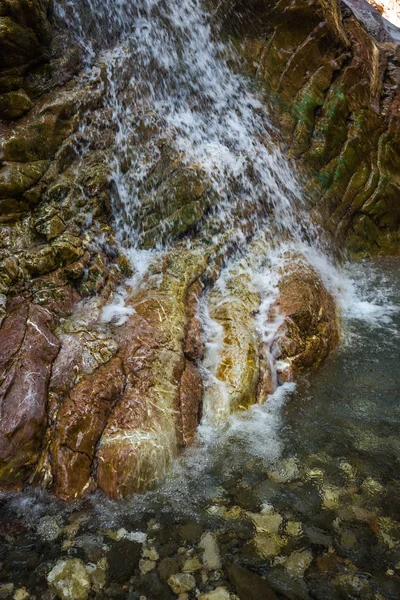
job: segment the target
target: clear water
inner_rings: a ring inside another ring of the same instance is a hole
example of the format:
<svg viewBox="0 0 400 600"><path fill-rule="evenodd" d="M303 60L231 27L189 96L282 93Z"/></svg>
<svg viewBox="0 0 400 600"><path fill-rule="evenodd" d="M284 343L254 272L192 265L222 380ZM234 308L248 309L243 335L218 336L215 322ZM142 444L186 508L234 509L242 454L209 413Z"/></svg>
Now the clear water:
<svg viewBox="0 0 400 600"><path fill-rule="evenodd" d="M45 576L59 558L79 557L86 565L111 556L114 547L138 539L144 550L155 549L158 556L151 571L143 575L137 562L127 579L116 580L115 567L109 567L106 583L96 597L146 597L153 600L175 597L161 576L164 558L174 559L181 570L186 559L198 556L201 565L195 573L196 589L189 593L189 599L220 586L234 592L225 567L235 563L260 576L283 598L346 598L397 599L400 594L400 533L399 492L400 440L399 310L400 282L398 259L348 266L348 276L365 310L344 317L344 340L337 351L317 374L305 376L295 385L282 386L266 403L231 419L217 429L203 425L198 445L186 452L157 489L117 504L97 495L79 504L67 506L38 492L19 494L3 500L0 523L0 580L24 588L39 599L47 588ZM216 536L221 564L216 570L204 566L201 536L208 531ZM257 531L262 516L269 524L264 531ZM127 554L122 563L134 560Z"/></svg>

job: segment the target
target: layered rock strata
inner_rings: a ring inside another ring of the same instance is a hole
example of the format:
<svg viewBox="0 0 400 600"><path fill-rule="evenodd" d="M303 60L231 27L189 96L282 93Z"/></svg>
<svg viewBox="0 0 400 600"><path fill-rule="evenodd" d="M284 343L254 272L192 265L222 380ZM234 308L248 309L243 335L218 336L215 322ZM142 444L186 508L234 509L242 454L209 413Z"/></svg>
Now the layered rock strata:
<svg viewBox="0 0 400 600"><path fill-rule="evenodd" d="M217 11L230 35L247 60L249 73L265 85L273 110L291 154L303 171L313 214L335 240L345 244L353 254L391 254L399 252L400 200L400 93L400 46L387 33L379 13L371 25L366 17L361 23L349 7L355 5L366 14L371 9L366 0L343 2L336 0L301 0L273 2L268 0L247 2L219 2Z"/></svg>

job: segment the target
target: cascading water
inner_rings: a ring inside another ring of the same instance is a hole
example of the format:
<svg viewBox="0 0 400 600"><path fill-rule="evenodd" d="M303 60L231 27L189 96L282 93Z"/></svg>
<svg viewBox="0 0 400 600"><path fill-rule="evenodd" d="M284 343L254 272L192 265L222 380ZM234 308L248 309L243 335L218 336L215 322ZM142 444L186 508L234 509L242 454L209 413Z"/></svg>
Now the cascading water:
<svg viewBox="0 0 400 600"><path fill-rule="evenodd" d="M301 187L294 168L286 159L275 143L277 133L272 126L264 100L244 76L238 74L233 51L213 35L210 17L199 0L119 2L69 0L56 6L61 28L67 28L69 41L79 44L85 60L85 78L97 79L103 90L101 126L113 130L112 172L115 194L113 211L117 238L134 263L143 262L143 243L148 233L143 228L149 217L149 207L157 206L159 184L154 179L154 173L163 159L163 148L168 147L182 164L200 179L206 178L208 182L206 208L201 211L201 226L198 237L213 239L223 236L225 245L234 245L238 259L253 276L252 285L261 297L261 308L257 322L275 384L277 377L272 349L281 321L277 313L271 322L271 308L277 299L280 274L284 271L285 258L299 253L317 265L326 284L331 285L334 268L324 251L326 244L308 216ZM151 231L152 248L165 249L170 242L168 219L161 219ZM116 295L113 307L106 309L102 318L109 321L118 317L121 324L126 316L124 305L126 293L123 289ZM84 125L87 137L98 135L95 119L91 115L91 126ZM259 235L260 241L252 252L246 249L250 237ZM212 377L211 351L206 358L206 371ZM145 262L151 260L151 253L145 252ZM209 320L203 323L207 335Z"/></svg>
<svg viewBox="0 0 400 600"><path fill-rule="evenodd" d="M213 38L209 14L203 10L199 1L171 2L154 1L109 3L102 1L86 4L77 0L58 6L58 15L68 26L69 34L81 47L86 58L87 70L97 77L100 64L102 72L101 79L104 86L104 106L108 108L109 125L115 132L113 177L119 197L114 210L117 225L116 229L121 241L134 248L140 247L141 235L139 218L141 203L140 188L159 158L161 144L170 143L185 164L206 173L217 196L217 231L244 224L244 218L272 228L301 241L307 235L315 239L317 234L301 211L302 198L301 189L293 169L272 141L272 127L264 104L244 77L234 72L228 65L228 60L233 58L228 47ZM153 128L149 146L137 152L133 149L140 130L147 127ZM245 206L248 214L240 220L238 214ZM86 21L86 15L96 15L96 19Z"/></svg>

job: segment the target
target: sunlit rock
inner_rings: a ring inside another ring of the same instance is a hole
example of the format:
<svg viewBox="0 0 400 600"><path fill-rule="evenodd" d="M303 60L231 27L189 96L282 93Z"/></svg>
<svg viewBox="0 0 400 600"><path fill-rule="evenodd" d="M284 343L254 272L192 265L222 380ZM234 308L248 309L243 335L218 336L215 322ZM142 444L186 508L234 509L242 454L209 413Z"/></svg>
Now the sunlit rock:
<svg viewBox="0 0 400 600"><path fill-rule="evenodd" d="M196 586L196 582L193 576L189 574L182 573L178 573L178 574L170 576L168 580L168 584L174 593L178 595L193 590Z"/></svg>

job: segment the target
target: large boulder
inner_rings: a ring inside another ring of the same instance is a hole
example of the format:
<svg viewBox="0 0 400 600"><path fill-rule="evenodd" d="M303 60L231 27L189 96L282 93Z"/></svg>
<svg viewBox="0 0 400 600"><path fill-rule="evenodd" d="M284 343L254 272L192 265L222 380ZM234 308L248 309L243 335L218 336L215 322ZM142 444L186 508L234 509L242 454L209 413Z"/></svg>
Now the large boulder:
<svg viewBox="0 0 400 600"><path fill-rule="evenodd" d="M201 340L195 339L195 331L199 331L194 304L199 287L198 279L206 267L207 256L201 249L189 251L178 247L159 263L154 265L145 279L129 300L130 315L126 323L114 331L119 349L111 360L85 377L61 400L50 447L55 492L65 498L79 497L90 488L91 477L95 477L100 487L110 496L119 498L144 489L163 475L180 448L192 442L201 414L202 382L194 361L200 359L202 351Z"/></svg>

